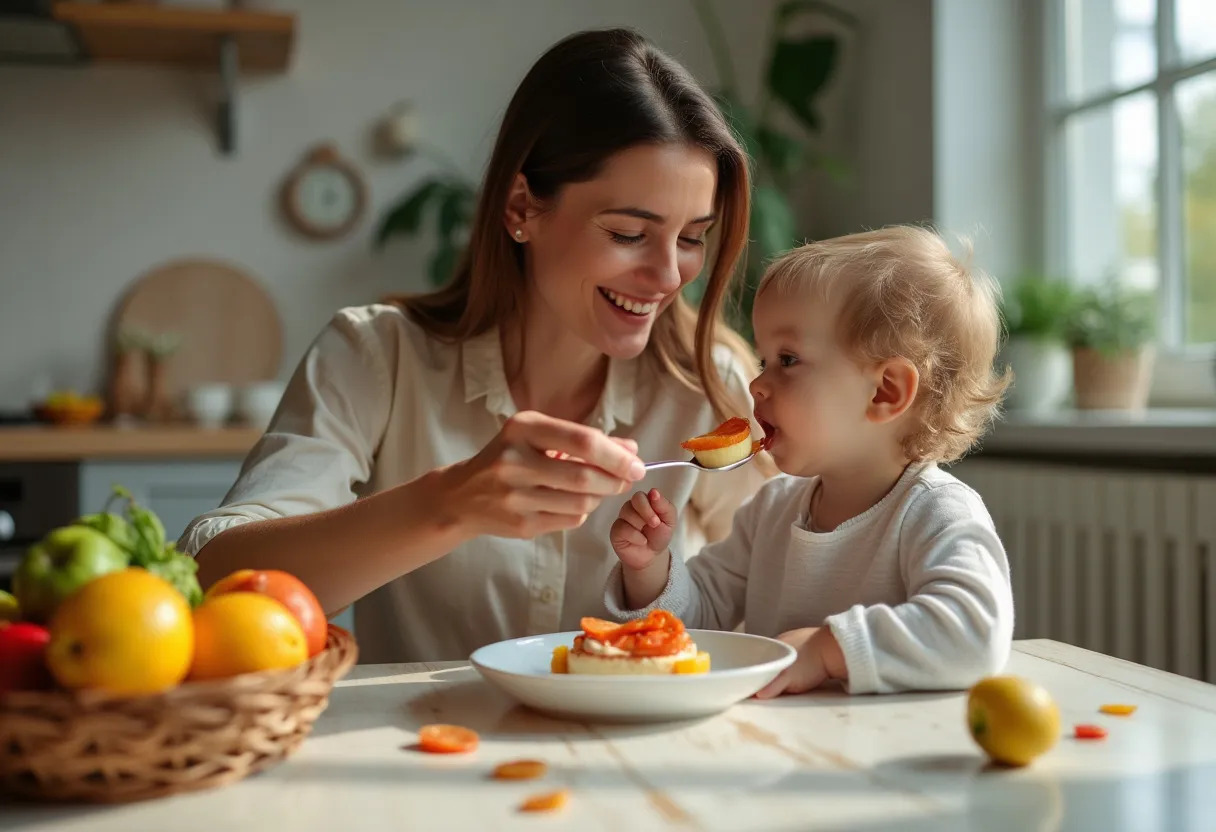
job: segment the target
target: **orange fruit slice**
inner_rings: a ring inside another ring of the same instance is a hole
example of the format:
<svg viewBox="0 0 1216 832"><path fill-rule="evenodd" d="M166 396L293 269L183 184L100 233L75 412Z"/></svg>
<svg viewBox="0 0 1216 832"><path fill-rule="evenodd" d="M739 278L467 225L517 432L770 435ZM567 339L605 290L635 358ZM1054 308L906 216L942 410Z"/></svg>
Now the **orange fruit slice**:
<svg viewBox="0 0 1216 832"><path fill-rule="evenodd" d="M479 735L474 731L462 726L447 724L430 724L422 727L419 731L419 747L424 751L431 753L461 753L470 752L476 749L479 743Z"/></svg>
<svg viewBox="0 0 1216 832"><path fill-rule="evenodd" d="M565 645L559 645L554 648L551 658L550 673L563 674L568 673L568 664L569 648Z"/></svg>
<svg viewBox="0 0 1216 832"><path fill-rule="evenodd" d="M734 417L724 422L712 431L689 439L681 443L681 447L692 452L725 448L750 439L751 433L750 423L746 418Z"/></svg>

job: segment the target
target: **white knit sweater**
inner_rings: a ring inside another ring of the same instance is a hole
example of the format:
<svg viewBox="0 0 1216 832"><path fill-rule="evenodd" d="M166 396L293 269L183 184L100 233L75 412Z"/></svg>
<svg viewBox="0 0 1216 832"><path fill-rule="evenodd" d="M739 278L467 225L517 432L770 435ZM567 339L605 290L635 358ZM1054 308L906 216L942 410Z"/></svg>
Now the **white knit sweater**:
<svg viewBox="0 0 1216 832"><path fill-rule="evenodd" d="M747 632L773 637L799 627L830 626L845 655L851 693L878 693L904 690L961 689L1004 667L1011 649L1014 614L1008 562L993 523L978 493L932 463L910 464L893 489L874 507L827 533L812 532L808 514L816 479L781 476L770 481L736 513L730 534L686 562L674 553L666 589L650 607L626 610L620 563L607 578L605 601L609 614L621 619L639 618L655 608L671 610L691 628L732 629L744 621Z"/></svg>

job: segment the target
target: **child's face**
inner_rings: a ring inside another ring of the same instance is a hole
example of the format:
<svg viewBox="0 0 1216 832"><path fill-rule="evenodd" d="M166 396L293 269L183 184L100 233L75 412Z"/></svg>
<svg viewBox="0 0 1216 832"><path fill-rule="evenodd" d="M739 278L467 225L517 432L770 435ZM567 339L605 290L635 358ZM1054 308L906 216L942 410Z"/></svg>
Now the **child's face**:
<svg viewBox="0 0 1216 832"><path fill-rule="evenodd" d="M808 297L767 290L757 298L752 312L755 335L763 370L750 386L755 402L755 418L771 440L770 451L781 471L798 476L812 476L846 468L874 454L875 426L867 416L879 383L874 373L869 373L848 355L838 341L836 325L837 311L830 304Z"/></svg>

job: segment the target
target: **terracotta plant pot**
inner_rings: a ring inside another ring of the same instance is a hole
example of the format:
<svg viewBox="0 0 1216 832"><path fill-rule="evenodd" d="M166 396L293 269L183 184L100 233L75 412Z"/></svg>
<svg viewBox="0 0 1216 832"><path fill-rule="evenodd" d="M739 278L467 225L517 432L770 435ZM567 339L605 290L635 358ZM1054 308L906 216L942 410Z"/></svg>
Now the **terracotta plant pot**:
<svg viewBox="0 0 1216 832"><path fill-rule="evenodd" d="M1078 409L1143 410L1147 405L1155 352L1152 347L1147 345L1137 350L1131 350L1115 354L1108 354L1089 348L1074 348L1073 353L1073 369L1075 404Z"/></svg>

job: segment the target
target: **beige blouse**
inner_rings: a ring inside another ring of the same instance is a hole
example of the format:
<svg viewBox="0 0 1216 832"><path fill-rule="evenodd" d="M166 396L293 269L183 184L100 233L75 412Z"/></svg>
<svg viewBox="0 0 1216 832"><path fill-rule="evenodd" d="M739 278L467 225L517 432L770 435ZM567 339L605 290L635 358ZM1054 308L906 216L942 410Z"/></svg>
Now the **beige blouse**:
<svg viewBox="0 0 1216 832"><path fill-rule="evenodd" d="M373 305L339 310L305 353L265 434L251 451L222 506L195 519L182 535L180 548L194 555L214 536L238 524L329 509L413 479L431 469L468 459L489 442L516 409L505 377L498 333L493 331L459 345L441 343L426 334L393 305ZM354 619L363 663L463 660L477 647L503 639L577 628L580 616L603 615L604 582L616 559L609 543L609 530L628 494L608 499L579 528L526 540L482 536L376 590L355 603ZM707 400L664 376L649 356L631 360L611 360L604 393L588 422L611 435L634 438L644 461L681 457L680 441L713 428L718 422ZM702 473L686 467L653 472L638 488L658 487L680 511L681 526L673 543L685 558L728 532L735 509L763 483L763 473L753 464L729 473ZM723 349L716 358L731 389L745 394L750 372ZM360 554L356 551L334 551L334 569Z"/></svg>

